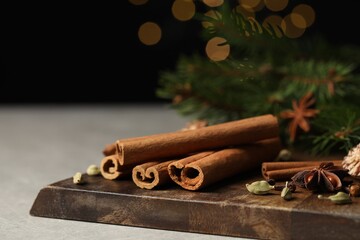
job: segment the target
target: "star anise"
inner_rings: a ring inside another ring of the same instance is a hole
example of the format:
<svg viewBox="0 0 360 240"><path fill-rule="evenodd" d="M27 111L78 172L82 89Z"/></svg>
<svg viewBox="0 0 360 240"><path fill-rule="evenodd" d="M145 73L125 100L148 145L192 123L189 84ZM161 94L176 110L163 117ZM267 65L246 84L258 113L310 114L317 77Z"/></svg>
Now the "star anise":
<svg viewBox="0 0 360 240"><path fill-rule="evenodd" d="M308 121L308 118L313 117L320 112L316 109L310 109L309 107L313 105L315 102L315 97L314 99L312 93L308 93L300 99L299 103L297 103L294 99L292 102L293 110L286 110L280 113L280 117L286 119L292 119L288 127L291 141L293 142L295 140L296 136L297 128L299 127L307 133L310 129L310 125Z"/></svg>
<svg viewBox="0 0 360 240"><path fill-rule="evenodd" d="M342 181L344 177L348 175L346 170L341 167L335 166L333 162L323 162L317 167L311 170L307 170L301 171L296 174L292 177L293 182L297 185L312 191L327 192L333 192L342 189Z"/></svg>

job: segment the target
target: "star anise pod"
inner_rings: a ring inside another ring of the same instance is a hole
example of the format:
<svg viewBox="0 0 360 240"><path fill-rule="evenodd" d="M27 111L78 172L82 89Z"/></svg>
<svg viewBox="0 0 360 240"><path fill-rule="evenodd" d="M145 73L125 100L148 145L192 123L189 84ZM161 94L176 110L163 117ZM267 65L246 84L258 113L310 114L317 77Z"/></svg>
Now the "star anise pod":
<svg viewBox="0 0 360 240"><path fill-rule="evenodd" d="M327 192L333 192L342 189L342 179L348 175L346 170L341 167L335 166L333 162L323 162L317 167L311 170L307 170L301 171L296 174L292 177L293 182L297 185L312 191Z"/></svg>
<svg viewBox="0 0 360 240"><path fill-rule="evenodd" d="M295 140L296 136L297 129L298 127L302 129L303 131L308 132L310 129L310 125L308 119L312 117L315 117L319 112L319 110L310 108L315 102L315 98L313 98L313 94L310 92L301 98L299 102L294 101L293 99L292 104L293 110L286 110L280 113L280 117L286 119L292 119L290 123L289 124L289 130L290 138L292 142Z"/></svg>

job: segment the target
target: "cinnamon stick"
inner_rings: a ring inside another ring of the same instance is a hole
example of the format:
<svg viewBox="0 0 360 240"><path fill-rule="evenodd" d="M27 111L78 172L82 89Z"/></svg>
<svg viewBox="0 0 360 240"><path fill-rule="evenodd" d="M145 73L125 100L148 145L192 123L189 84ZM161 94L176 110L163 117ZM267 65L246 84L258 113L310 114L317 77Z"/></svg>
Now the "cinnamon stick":
<svg viewBox="0 0 360 240"><path fill-rule="evenodd" d="M105 179L112 180L120 178L123 178L131 175L132 169L135 165L120 165L119 160L117 155L111 155L104 157L101 161L100 166L100 170L101 174Z"/></svg>
<svg viewBox="0 0 360 240"><path fill-rule="evenodd" d="M152 189L159 186L172 182L168 173L167 169L169 164L175 161L176 160L168 160L170 161L162 162L148 162L134 167L132 171L132 177L133 181L138 187L148 189Z"/></svg>
<svg viewBox="0 0 360 240"><path fill-rule="evenodd" d="M297 173L301 171L308 170L310 170L320 165L320 163L325 162L323 161L296 161L292 162L266 162L262 163L262 173L263 177L267 180L272 179L279 181L291 180L291 177ZM324 161L327 162L333 162L335 166L337 166L341 167L341 164L342 160L333 160L331 161Z"/></svg>
<svg viewBox="0 0 360 240"><path fill-rule="evenodd" d="M108 144L106 145L102 151L102 153L105 155L103 156L108 156L116 154L116 143L114 142L115 143ZM123 141L128 141L139 140L147 138L149 136L142 136L138 137L134 137L121 140Z"/></svg>
<svg viewBox="0 0 360 240"><path fill-rule="evenodd" d="M186 165L193 162L197 161L211 154L215 153L215 151L204 151L206 152L201 152L182 159L176 161L170 164L169 163L168 170L169 175L173 181L179 184L179 183L181 180L181 172Z"/></svg>
<svg viewBox="0 0 360 240"><path fill-rule="evenodd" d="M277 137L279 131L277 118L272 115L265 115L261 116L255 117L215 125L201 128L190 131L179 131L160 134L152 135L138 139L125 139L116 141L116 153L119 158L120 165L137 164L155 159L164 158L171 158L186 154L219 148L255 142L265 139Z"/></svg>
<svg viewBox="0 0 360 240"><path fill-rule="evenodd" d="M116 145L117 144L113 143L111 144L107 144L103 150L102 153L106 156L110 156L109 158L105 158L103 159L104 163L100 165L104 173L103 176L107 176L104 178L109 179L115 179L119 177L120 175L124 175L123 170L127 168L119 166L119 159L116 154ZM153 137L161 134L156 134L149 136L132 137L132 138L123 139L122 142L128 141L132 141L137 140L135 141L143 140L149 137ZM115 166L113 168L103 169L105 168L110 164ZM113 170L118 168L123 169L119 172ZM167 168L165 168L166 170L166 175L168 175L167 172ZM130 171L126 171L127 175ZM137 166L134 164L130 165L133 166ZM170 177L167 178L171 181ZM189 129L189 131L190 131L194 129ZM111 155L116 155L115 157Z"/></svg>
<svg viewBox="0 0 360 240"><path fill-rule="evenodd" d="M220 150L214 152L206 155L196 160L183 159L170 164L168 168L169 174L172 180L183 188L189 190L196 190L237 174L250 171L260 167L262 162L267 161L273 161L282 147L278 138L275 139L270 139L242 146Z"/></svg>
<svg viewBox="0 0 360 240"><path fill-rule="evenodd" d="M179 164L186 164L200 159L214 152L215 151L206 151L208 152L203 152L191 155L184 158L180 160L171 160L164 162L157 162L159 161L151 162L147 162L137 166L133 168L132 174L132 178L135 184L140 188L153 189L154 187L164 185L172 181L168 173L168 165L173 164L178 168L182 168L180 167L184 165L179 166Z"/></svg>

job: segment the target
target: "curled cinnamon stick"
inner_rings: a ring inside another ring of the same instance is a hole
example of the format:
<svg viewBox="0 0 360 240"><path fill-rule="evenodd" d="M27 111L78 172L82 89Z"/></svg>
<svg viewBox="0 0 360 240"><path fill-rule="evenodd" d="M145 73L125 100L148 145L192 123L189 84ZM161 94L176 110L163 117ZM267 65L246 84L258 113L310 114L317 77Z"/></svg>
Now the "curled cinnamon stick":
<svg viewBox="0 0 360 240"><path fill-rule="evenodd" d="M314 168L315 167L319 166L322 161L296 161L292 162L266 162L262 163L262 173L263 177L267 180L272 179L279 181L291 180L291 177L295 175L297 173L304 170L310 170ZM337 166L341 167L341 160L334 160L325 162L333 162L335 166Z"/></svg>
<svg viewBox="0 0 360 240"><path fill-rule="evenodd" d="M119 178L130 176L132 171L133 165L125 165L121 166L117 155L112 155L104 157L101 161L100 166L100 170L101 174L105 179L112 180Z"/></svg>
<svg viewBox="0 0 360 240"><path fill-rule="evenodd" d="M148 162L134 167L132 171L132 177L133 181L138 187L148 189L152 189L155 187L159 186L164 185L171 182L171 180L167 170L169 164L175 161L176 160L168 160L170 161L162 162Z"/></svg>
<svg viewBox="0 0 360 240"><path fill-rule="evenodd" d="M205 155L205 156L193 161L180 160L170 164L168 168L169 174L172 180L185 189L190 190L197 190L221 180L235 175L241 173L253 170L261 166L262 161L271 161L276 157L281 148L280 142L278 138L274 139L270 139L255 143L242 146L241 147L224 149Z"/></svg>
<svg viewBox="0 0 360 240"><path fill-rule="evenodd" d="M176 169L181 168L186 164L200 159L214 152L215 151L206 151L208 152L203 152L191 155L180 160L171 160L164 162L147 162L143 164L137 166L133 168L132 174L132 178L134 182L137 186L141 188L152 189L157 186L164 185L170 182L172 182L170 177L168 173L168 166L171 164L177 168L173 171L177 174Z"/></svg>
<svg viewBox="0 0 360 240"><path fill-rule="evenodd" d="M190 163L197 161L209 155L214 153L216 151L204 151L206 152L201 152L187 157L173 162L168 166L168 171L169 175L174 182L180 185L181 179L181 173L185 166Z"/></svg>
<svg viewBox="0 0 360 240"><path fill-rule="evenodd" d="M104 177L104 178L109 179L111 180L116 179L124 175L128 175L130 171L131 170L127 170L131 167L122 167L119 161L118 153L117 155L116 153L116 143L111 143L113 144L107 144L103 150L102 152L104 155L106 157L102 159L100 168ZM163 134L153 134L155 135L146 136L134 137L121 140L121 142L141 141L147 138L149 138L156 137L160 135L160 136ZM126 164L133 167L137 165L135 164ZM167 173L167 168L165 168L166 170L166 175ZM168 179L171 181L169 176ZM204 126L198 126L200 127L198 128L202 127ZM190 129L188 130L192 130L194 129ZM118 169L120 170L115 170Z"/></svg>
<svg viewBox="0 0 360 240"><path fill-rule="evenodd" d="M255 142L265 139L273 138L278 136L278 123L277 118L272 115L264 115L256 117L235 121L215 125L201 128L189 131L181 131L152 135L140 139L120 140L116 141L116 153L119 158L120 165L137 164L145 162L153 159L166 158L171 158L186 154L218 148Z"/></svg>

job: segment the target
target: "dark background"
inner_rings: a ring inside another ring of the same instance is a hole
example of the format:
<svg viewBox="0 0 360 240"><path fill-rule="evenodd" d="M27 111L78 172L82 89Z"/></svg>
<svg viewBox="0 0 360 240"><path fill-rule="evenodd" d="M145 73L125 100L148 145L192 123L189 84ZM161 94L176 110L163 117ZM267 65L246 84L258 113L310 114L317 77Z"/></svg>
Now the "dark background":
<svg viewBox="0 0 360 240"><path fill-rule="evenodd" d="M0 82L0 103L73 103L94 102L98 103L119 102L157 102L165 100L157 98L155 92L160 71L174 69L180 54L190 55L196 52L202 54L204 44L199 36L201 29L200 23L194 20L183 22L175 20L171 13L172 0L151 0L145 5L135 6L124 0L113 5L105 3L66 3L16 4L3 8L5 15L3 26L2 63L4 69ZM356 0L341 1L296 1L300 3L309 3L316 11L316 20L310 32L322 34L334 44L359 44L359 38L355 37L358 26ZM138 40L137 33L139 26L146 21L154 21L162 27L162 40L156 46L145 46Z"/></svg>

